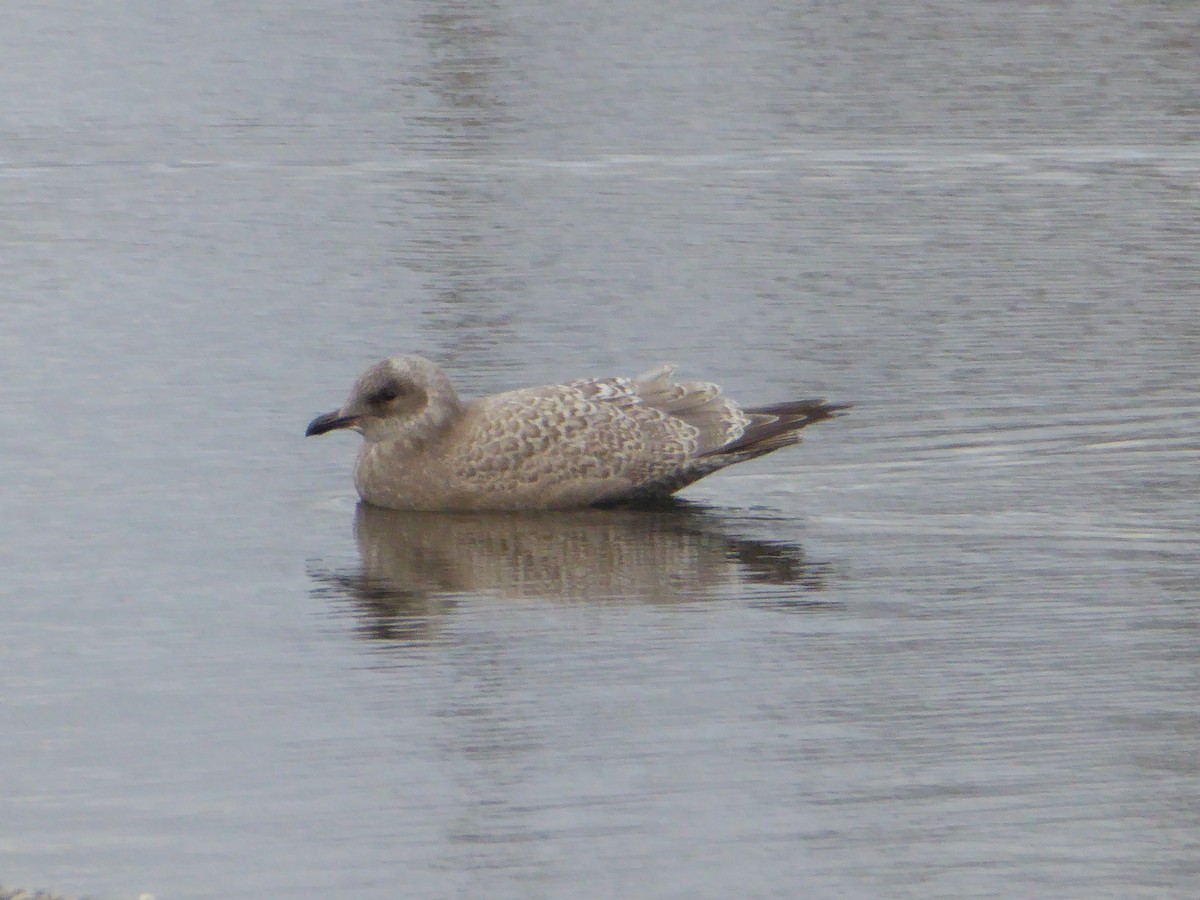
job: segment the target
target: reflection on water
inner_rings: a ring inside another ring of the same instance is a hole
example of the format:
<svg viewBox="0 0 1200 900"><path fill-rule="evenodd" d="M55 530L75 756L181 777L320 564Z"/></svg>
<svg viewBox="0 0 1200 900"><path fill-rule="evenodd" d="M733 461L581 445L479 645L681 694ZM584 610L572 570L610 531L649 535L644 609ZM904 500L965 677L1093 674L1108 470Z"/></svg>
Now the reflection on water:
<svg viewBox="0 0 1200 900"><path fill-rule="evenodd" d="M798 544L739 536L719 514L680 500L661 509L585 510L563 513L442 514L387 510L360 504L354 521L362 568L352 571L315 568L311 574L322 592L350 599L361 619L363 635L384 640L416 639L454 607L456 598L467 595L571 601L671 604L753 594L753 602L787 610L826 606L815 594L825 587L826 566L810 562Z"/></svg>

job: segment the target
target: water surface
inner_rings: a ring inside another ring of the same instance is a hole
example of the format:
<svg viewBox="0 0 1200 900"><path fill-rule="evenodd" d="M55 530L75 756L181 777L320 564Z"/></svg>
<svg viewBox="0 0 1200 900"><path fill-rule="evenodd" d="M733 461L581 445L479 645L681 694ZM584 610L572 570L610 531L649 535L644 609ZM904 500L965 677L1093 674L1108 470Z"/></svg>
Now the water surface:
<svg viewBox="0 0 1200 900"><path fill-rule="evenodd" d="M213 898L234 895L716 897L1194 896L1200 883L1200 724L1195 713L1200 539L1196 372L1200 349L1195 73L1197 14L1190 5L897 4L875 13L826 5L376 3L170 9L135 1L90 10L49 3L0 14L7 74L0 143L5 279L0 293L1 721L0 881L105 897ZM351 485L352 435L303 442L304 423L337 403L366 364L399 350L437 357L467 395L582 375L629 374L670 359L751 403L814 395L856 404L851 415L814 427L802 446L700 482L676 511L435 518L357 508Z"/></svg>

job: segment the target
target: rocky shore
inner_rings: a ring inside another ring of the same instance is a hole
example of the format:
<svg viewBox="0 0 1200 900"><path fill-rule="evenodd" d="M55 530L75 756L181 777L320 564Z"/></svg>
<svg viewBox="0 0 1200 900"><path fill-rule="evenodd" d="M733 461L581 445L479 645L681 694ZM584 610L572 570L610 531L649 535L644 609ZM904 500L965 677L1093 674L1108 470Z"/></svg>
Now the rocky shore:
<svg viewBox="0 0 1200 900"><path fill-rule="evenodd" d="M9 889L0 884L0 900L99 900L94 897L81 897L77 898L64 895L58 895L44 890L31 891L23 889ZM152 894L142 893L136 900L155 900Z"/></svg>

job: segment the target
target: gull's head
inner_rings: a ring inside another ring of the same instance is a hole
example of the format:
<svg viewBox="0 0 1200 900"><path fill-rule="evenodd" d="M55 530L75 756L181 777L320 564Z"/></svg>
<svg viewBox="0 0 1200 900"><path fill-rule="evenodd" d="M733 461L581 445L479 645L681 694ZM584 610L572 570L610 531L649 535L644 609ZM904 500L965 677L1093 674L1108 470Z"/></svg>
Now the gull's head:
<svg viewBox="0 0 1200 900"><path fill-rule="evenodd" d="M389 358L373 365L355 383L345 404L337 410L318 416L307 427L306 436L319 435L337 429L351 429L357 431L369 442L388 440L406 440L415 444L435 436L461 412L461 404L448 378L442 370L427 359L412 355Z"/></svg>

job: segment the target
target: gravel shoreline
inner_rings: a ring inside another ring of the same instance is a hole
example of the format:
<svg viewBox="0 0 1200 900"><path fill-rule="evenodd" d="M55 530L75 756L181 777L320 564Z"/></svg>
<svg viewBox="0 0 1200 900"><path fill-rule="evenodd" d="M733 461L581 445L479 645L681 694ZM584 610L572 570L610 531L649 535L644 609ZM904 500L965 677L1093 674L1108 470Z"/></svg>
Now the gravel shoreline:
<svg viewBox="0 0 1200 900"><path fill-rule="evenodd" d="M88 896L76 898L65 895L58 895L44 890L30 891L23 889L9 889L0 884L0 900L98 900L98 898ZM155 900L152 894L144 893L139 895L138 900Z"/></svg>
<svg viewBox="0 0 1200 900"><path fill-rule="evenodd" d="M58 895L43 891L32 892L21 889L7 889L2 885L0 885L0 900L76 900L74 898ZM87 898L79 898L79 900L87 900Z"/></svg>

